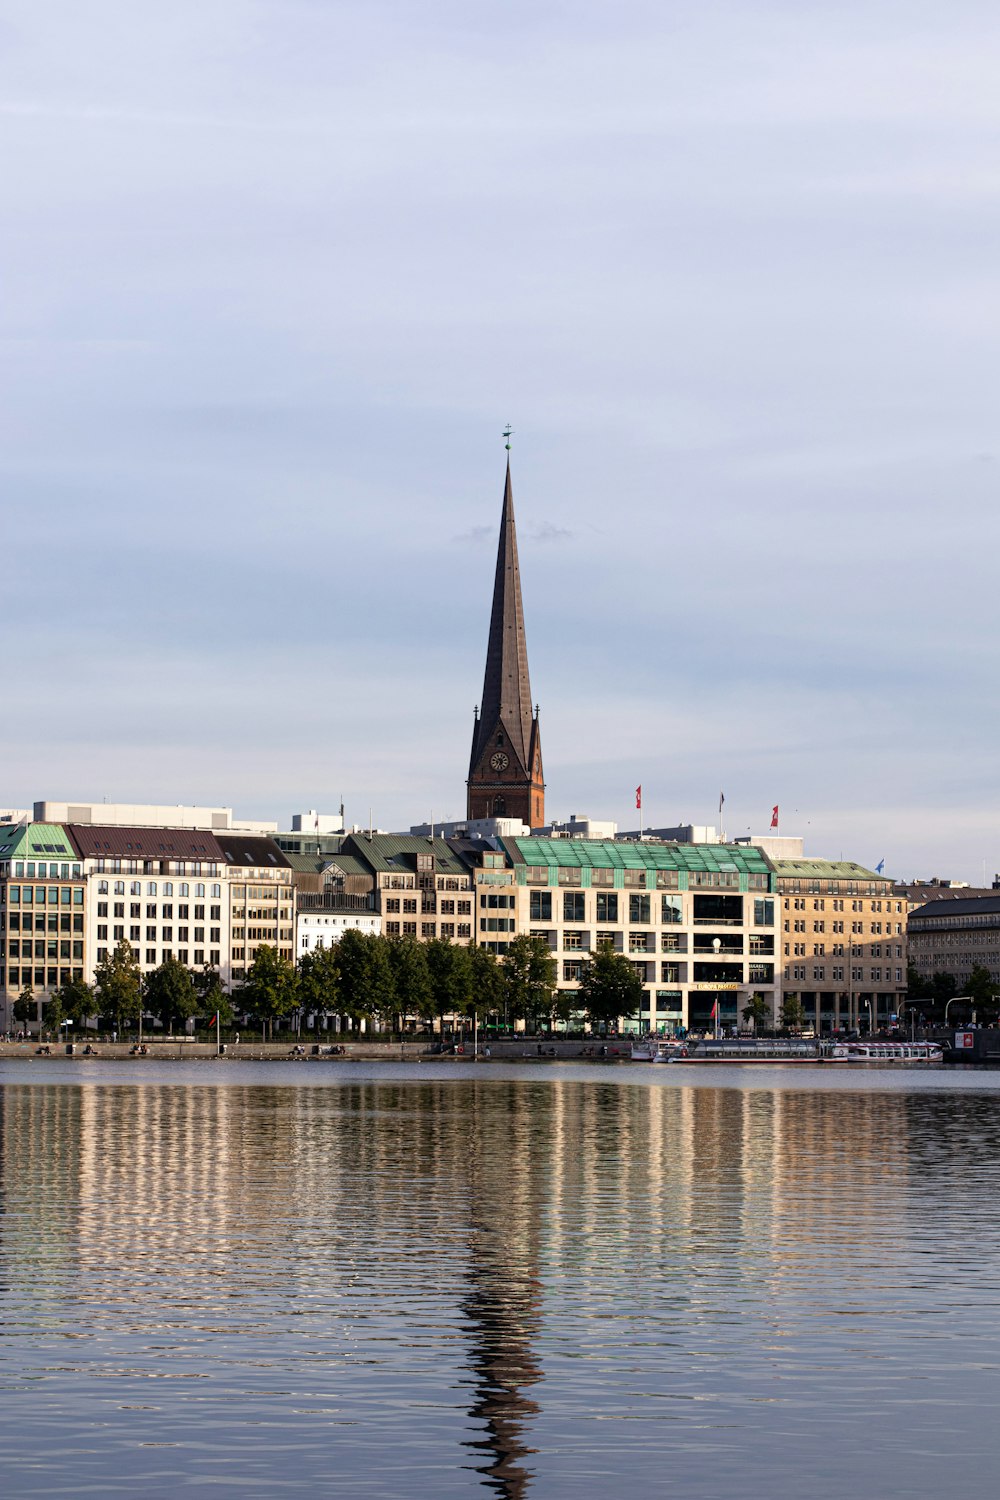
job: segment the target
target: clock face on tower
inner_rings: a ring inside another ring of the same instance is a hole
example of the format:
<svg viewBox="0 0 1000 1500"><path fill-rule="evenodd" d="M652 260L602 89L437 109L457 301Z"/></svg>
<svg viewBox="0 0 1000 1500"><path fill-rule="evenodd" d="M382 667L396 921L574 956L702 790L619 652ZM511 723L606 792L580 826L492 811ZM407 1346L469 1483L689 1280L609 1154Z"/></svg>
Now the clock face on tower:
<svg viewBox="0 0 1000 1500"><path fill-rule="evenodd" d="M505 752L497 751L491 756L490 763L493 770L497 772L505 771L509 765L509 758Z"/></svg>

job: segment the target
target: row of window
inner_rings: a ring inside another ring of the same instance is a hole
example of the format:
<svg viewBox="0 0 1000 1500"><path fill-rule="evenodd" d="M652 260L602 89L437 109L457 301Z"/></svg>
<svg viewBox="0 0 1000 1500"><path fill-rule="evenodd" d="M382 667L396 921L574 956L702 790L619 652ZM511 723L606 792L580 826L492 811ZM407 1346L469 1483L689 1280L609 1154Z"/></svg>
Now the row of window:
<svg viewBox="0 0 1000 1500"><path fill-rule="evenodd" d="M11 939L8 944L9 955L12 959L27 958L70 959L83 960L83 940L47 939L39 940Z"/></svg>
<svg viewBox="0 0 1000 1500"><path fill-rule="evenodd" d="M392 913L415 914L418 909L416 898L403 899L399 898L387 898L384 903L386 913ZM472 904L470 900L460 900L442 899L439 904L439 908L442 915L471 915ZM434 905L424 902L424 910L434 910ZM512 897L509 904L513 904Z"/></svg>
<svg viewBox="0 0 1000 1500"><path fill-rule="evenodd" d="M172 945L174 941L174 927L166 925L158 929L154 926L147 926L145 930L145 942L150 943L159 943ZM177 942L185 944L192 940L195 944L205 943L205 928L197 926L193 927L193 939L190 935L191 929L187 926L178 926L177 931ZM134 923L129 928L127 941L134 947L142 941L142 927ZM112 924L111 938L116 943L125 939L125 924ZM109 938L109 924L98 923L96 934L97 942L107 942ZM209 943L221 943L221 929L213 927L209 929Z"/></svg>
<svg viewBox="0 0 1000 1500"><path fill-rule="evenodd" d="M113 892L109 891L109 881L103 880L98 882L97 889L98 895L129 895L136 898L142 895L143 882L138 881L129 882L126 893L126 882L122 881L113 882ZM165 897L173 897L175 893L175 883L171 881L154 882L146 882L146 895L155 897L159 894ZM177 897L188 898L192 893L190 884L186 882L178 882L176 890ZM206 885L202 883L195 883L193 893L196 899L204 899L206 895ZM217 900L221 898L221 884L212 884L210 890L211 898Z"/></svg>
<svg viewBox="0 0 1000 1500"><path fill-rule="evenodd" d="M622 884L625 888L654 889L678 889L680 885L679 872L675 870L624 869L622 873ZM740 873L735 871L689 871L687 876L689 889L710 888L738 890L740 885ZM564 867L558 869L557 882L560 887L582 886L582 867ZM615 870L591 868L589 872L589 883L592 888L615 886ZM527 885L549 885L549 867L528 865L526 869ZM750 873L747 878L749 890L769 890L769 874L763 873Z"/></svg>
<svg viewBox="0 0 1000 1500"><path fill-rule="evenodd" d="M812 979L823 983L829 976L830 982L843 982L845 978L845 966L832 966L829 970L824 966L815 966L812 970ZM866 976L863 966L852 966L851 971L851 981L857 983L864 982L866 977L872 982L883 982L883 967L879 966L870 967ZM903 969L899 967L892 969L887 966L884 970L884 982L903 983ZM804 981L807 977L807 965L793 965L788 972L791 980Z"/></svg>
<svg viewBox="0 0 1000 1500"><path fill-rule="evenodd" d="M14 878L63 879L80 879L82 874L81 865L75 862L29 861L15 860L13 873Z"/></svg>
<svg viewBox="0 0 1000 1500"><path fill-rule="evenodd" d="M68 983L71 977L76 980L83 980L83 967L50 968L23 966L14 966L7 969L5 982L10 990L17 990L26 984L32 986L35 992L46 990L53 990Z"/></svg>
<svg viewBox="0 0 1000 1500"><path fill-rule="evenodd" d="M45 905L84 905L84 887L38 887L9 885L7 889L9 906Z"/></svg>
<svg viewBox="0 0 1000 1500"><path fill-rule="evenodd" d="M896 945L876 943L872 945L833 943L830 950L833 957L844 957L849 946L852 955L873 958L882 958L884 945L886 958L902 958L903 952L902 945ZM806 956L809 946L804 943L795 943L791 945L784 943L784 953L787 958L791 952L796 956ZM814 943L812 949L813 956L826 957L826 943Z"/></svg>
<svg viewBox="0 0 1000 1500"><path fill-rule="evenodd" d="M421 923L420 937L430 939L437 937L467 939L471 937L471 922L443 922L439 924L432 922ZM416 921L387 921L385 925L386 936L409 936L416 937L418 933Z"/></svg>
<svg viewBox="0 0 1000 1500"><path fill-rule="evenodd" d="M75 932L84 933L84 917L82 913L28 911L10 911L4 921L4 914L0 913L0 931L6 926L12 931L22 931Z"/></svg>

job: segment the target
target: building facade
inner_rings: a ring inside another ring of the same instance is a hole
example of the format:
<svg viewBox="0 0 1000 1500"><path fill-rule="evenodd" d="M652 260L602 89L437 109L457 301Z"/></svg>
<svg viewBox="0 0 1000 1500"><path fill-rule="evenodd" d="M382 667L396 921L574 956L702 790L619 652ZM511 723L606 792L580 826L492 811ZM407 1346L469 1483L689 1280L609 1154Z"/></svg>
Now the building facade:
<svg viewBox="0 0 1000 1500"><path fill-rule="evenodd" d="M38 1008L62 984L87 977L92 954L88 934L88 891L82 859L63 827L42 822L0 825L0 1030L13 1029L15 1004L22 992L29 989Z"/></svg>
<svg viewBox="0 0 1000 1500"><path fill-rule="evenodd" d="M641 1017L631 1019L643 1030L674 1031L741 1024L741 1012L752 995L762 995L773 1018L778 1013L779 983L776 954L776 901L772 869L758 849L725 845L688 845L611 840L531 838L503 840L504 861L485 855L477 877L477 942L502 956L512 937L522 932L545 939L557 963L557 989L573 1001L585 962L600 946L628 956L643 981L644 997Z"/></svg>
<svg viewBox="0 0 1000 1500"><path fill-rule="evenodd" d="M800 1000L807 1024L815 1027L817 1033L841 1028L858 1029L862 1020L876 1029L897 1014L906 993L907 928L906 901L894 894L892 881L854 863L801 858L773 860L781 906L781 981L783 993Z"/></svg>
<svg viewBox="0 0 1000 1500"><path fill-rule="evenodd" d="M909 960L922 979L930 980L937 974L946 974L955 979L958 993L962 990L972 971L976 966L986 968L994 981L1000 983L1000 893L992 892L988 895L932 900L911 912L908 922Z"/></svg>

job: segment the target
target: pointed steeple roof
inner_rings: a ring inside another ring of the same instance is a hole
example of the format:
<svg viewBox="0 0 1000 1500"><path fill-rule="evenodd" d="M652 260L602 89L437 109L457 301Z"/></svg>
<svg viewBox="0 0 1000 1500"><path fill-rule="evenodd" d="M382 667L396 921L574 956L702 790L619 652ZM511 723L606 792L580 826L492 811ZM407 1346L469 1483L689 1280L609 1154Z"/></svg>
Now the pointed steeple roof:
<svg viewBox="0 0 1000 1500"><path fill-rule="evenodd" d="M489 736L501 723L523 768L529 769L532 731L532 706L518 558L510 468L508 457L485 673L478 732L472 758L475 765L484 736Z"/></svg>

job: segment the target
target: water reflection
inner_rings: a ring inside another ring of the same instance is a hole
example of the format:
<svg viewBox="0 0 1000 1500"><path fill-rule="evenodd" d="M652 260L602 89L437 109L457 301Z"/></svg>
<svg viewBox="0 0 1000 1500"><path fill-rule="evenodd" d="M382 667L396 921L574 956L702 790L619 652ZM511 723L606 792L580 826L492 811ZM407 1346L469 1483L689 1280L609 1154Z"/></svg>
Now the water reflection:
<svg viewBox="0 0 1000 1500"><path fill-rule="evenodd" d="M997 1390L1000 1336L988 1311L1000 1301L991 1253L1000 1226L998 1093L896 1088L627 1087L617 1082L369 1079L346 1073L322 1087L244 1083L11 1085L0 1091L1 1426L16 1493L51 1490L70 1451L74 1485L108 1494L165 1493L183 1483L417 1496L601 1493L630 1482L642 1492L668 1471L690 1496L758 1492L791 1498L818 1445L839 1443L841 1422L866 1422L867 1493L879 1492L879 1472L918 1495L949 1482L941 1457L961 1436L965 1463L984 1446L976 1421ZM829 1474L810 1472L811 1492L827 1498L865 1480L854 1450ZM925 1408L926 1387L962 1389L960 1409ZM911 1408L929 1449L919 1458L905 1440Z"/></svg>

